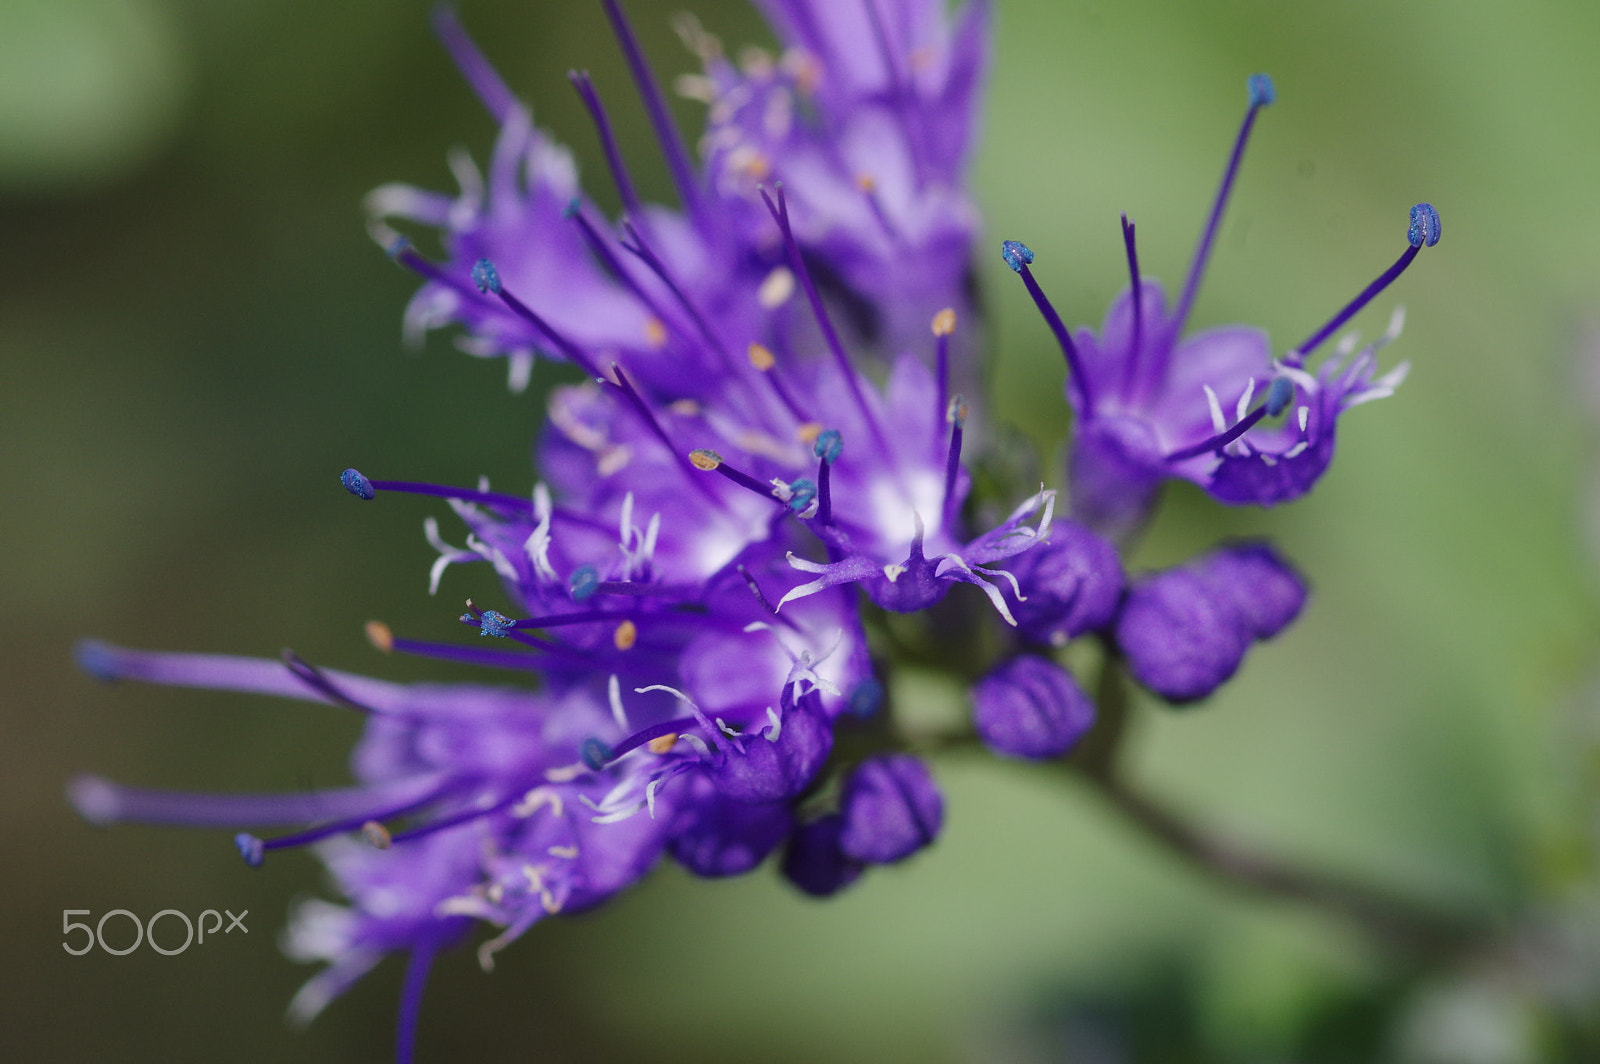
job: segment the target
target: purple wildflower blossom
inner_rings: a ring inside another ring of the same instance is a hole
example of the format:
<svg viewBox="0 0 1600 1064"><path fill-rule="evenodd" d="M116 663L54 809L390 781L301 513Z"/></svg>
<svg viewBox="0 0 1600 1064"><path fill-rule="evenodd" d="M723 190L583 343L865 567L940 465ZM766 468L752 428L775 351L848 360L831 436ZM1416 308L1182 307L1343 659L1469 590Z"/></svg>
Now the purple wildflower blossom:
<svg viewBox="0 0 1600 1064"><path fill-rule="evenodd" d="M1095 706L1068 671L1038 656L1022 655L998 667L973 686L974 726L986 745L1002 755L1042 760L1063 755L1087 733L1095 720Z"/></svg>
<svg viewBox="0 0 1600 1064"><path fill-rule="evenodd" d="M1313 374L1305 360L1343 324L1407 269L1422 246L1439 241L1439 216L1430 204L1411 208L1405 251L1397 261L1320 329L1276 361L1262 332L1242 326L1221 328L1183 337L1245 146L1259 111L1276 99L1271 80L1259 74L1249 80L1249 106L1179 299L1170 310L1161 286L1140 276L1133 224L1123 217L1123 231L1132 284L1113 304L1099 334L1085 328L1072 335L1031 274L1034 253L1023 244L1007 240L1002 251L1007 264L1020 275L1053 332L1070 368L1066 394L1077 416L1070 463L1072 515L1098 531L1121 538L1144 522L1162 480L1176 476L1196 482L1222 503L1272 506L1308 492L1332 459L1337 418L1353 406L1392 394L1406 375L1406 363L1378 376L1375 353L1398 335L1403 318L1398 309L1385 335L1355 354L1355 340L1349 340Z"/></svg>

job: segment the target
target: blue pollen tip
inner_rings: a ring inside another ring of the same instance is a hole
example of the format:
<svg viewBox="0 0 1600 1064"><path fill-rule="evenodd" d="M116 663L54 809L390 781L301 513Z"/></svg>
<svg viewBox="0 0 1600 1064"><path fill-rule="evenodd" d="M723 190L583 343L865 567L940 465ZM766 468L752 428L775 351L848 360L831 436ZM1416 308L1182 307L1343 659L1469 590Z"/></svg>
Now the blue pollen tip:
<svg viewBox="0 0 1600 1064"><path fill-rule="evenodd" d="M813 446L813 454L829 465L836 462L842 451L842 436L838 430L828 429L820 433Z"/></svg>
<svg viewBox="0 0 1600 1064"><path fill-rule="evenodd" d="M876 714L884 701L885 691L884 685L874 677L869 676L858 683L851 691L848 697L848 712L859 718L867 718Z"/></svg>
<svg viewBox="0 0 1600 1064"><path fill-rule="evenodd" d="M818 489L816 484L808 478L798 478L788 486L792 494L787 503L788 508L795 513L801 513L807 509L816 497Z"/></svg>
<svg viewBox="0 0 1600 1064"><path fill-rule="evenodd" d="M570 198L563 211L563 220L570 220L576 216L581 212L582 202L581 197L574 196Z"/></svg>
<svg viewBox="0 0 1600 1064"><path fill-rule="evenodd" d="M120 678L115 666L113 654L106 645L94 640L83 640L76 645L73 652L74 659L79 668L96 680L105 683L112 683Z"/></svg>
<svg viewBox="0 0 1600 1064"><path fill-rule="evenodd" d="M1028 246L1018 241L1008 240L1002 243L1002 256L1006 264L1015 272L1021 273L1023 266L1032 264L1035 258L1034 254Z"/></svg>
<svg viewBox="0 0 1600 1064"><path fill-rule="evenodd" d="M593 596L600 582L599 574L593 565L582 565L573 571L569 581L569 590L573 601L582 602Z"/></svg>
<svg viewBox="0 0 1600 1064"><path fill-rule="evenodd" d="M234 837L234 844L247 865L252 868L260 868L264 859L264 844L263 840L251 834L241 832Z"/></svg>
<svg viewBox="0 0 1600 1064"><path fill-rule="evenodd" d="M581 758L584 764L591 770L598 771L613 759L613 752L610 747L598 738L591 737L585 740L581 749Z"/></svg>
<svg viewBox="0 0 1600 1064"><path fill-rule="evenodd" d="M386 249L386 253L391 260L397 259L412 246L411 241L406 237L401 235L391 242Z"/></svg>
<svg viewBox="0 0 1600 1064"><path fill-rule="evenodd" d="M471 272L472 279L480 293L493 293L498 295L501 291L501 283L497 270L491 261L486 258L480 258L474 265Z"/></svg>
<svg viewBox="0 0 1600 1064"><path fill-rule="evenodd" d="M370 501L375 498L376 490L369 479L359 471L353 468L347 468L340 475L341 484L351 494L365 501Z"/></svg>
<svg viewBox="0 0 1600 1064"><path fill-rule="evenodd" d="M501 638L506 638L510 629L515 626L516 621L495 610L485 610L479 620L480 630L480 636L491 636Z"/></svg>
<svg viewBox="0 0 1600 1064"><path fill-rule="evenodd" d="M1264 73L1258 73L1250 76L1247 81L1247 90L1250 105L1254 107L1272 105L1276 99L1276 93L1275 86L1270 76Z"/></svg>
<svg viewBox="0 0 1600 1064"><path fill-rule="evenodd" d="M1295 392L1293 383L1288 377L1277 377L1272 383L1265 404L1267 416L1277 417L1292 402Z"/></svg>
<svg viewBox="0 0 1600 1064"><path fill-rule="evenodd" d="M1409 216L1408 241L1412 247L1433 247L1439 242L1441 234L1441 221L1437 211L1430 203L1419 203L1411 208Z"/></svg>

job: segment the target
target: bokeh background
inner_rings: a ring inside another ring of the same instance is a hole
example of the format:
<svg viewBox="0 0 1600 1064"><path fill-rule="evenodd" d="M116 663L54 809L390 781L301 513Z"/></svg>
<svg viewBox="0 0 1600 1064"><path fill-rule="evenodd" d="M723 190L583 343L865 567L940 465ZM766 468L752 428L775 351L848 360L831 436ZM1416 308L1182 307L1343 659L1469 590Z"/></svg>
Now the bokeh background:
<svg viewBox="0 0 1600 1064"><path fill-rule="evenodd" d="M392 960L300 1034L284 1028L283 1006L309 971L282 958L275 941L291 898L326 889L307 853L245 869L225 834L82 824L63 801L63 782L82 769L149 786L278 790L339 782L358 723L334 710L198 692L95 684L73 669L70 646L86 634L144 647L274 655L286 643L316 662L403 678L455 675L445 666L376 656L360 636L371 616L416 633L450 630L456 600L493 591L488 570L452 570L438 601L427 599L422 500L356 506L333 479L348 464L379 474L526 489L538 396L508 394L502 363L472 361L437 335L419 352L402 348L399 312L414 285L362 233L361 195L389 179L449 189L448 147L486 157L495 130L428 36L425 5L411 0L0 0L0 1017L0 1056L8 1060L379 1061L389 1058L401 965ZM1445 238L1357 324L1375 334L1397 300L1410 310L1405 338L1385 354L1415 365L1399 395L1345 419L1336 466L1312 496L1282 511L1222 511L1177 488L1134 565L1169 563L1228 534L1270 534L1315 582L1309 613L1208 704L1180 714L1138 706L1132 753L1138 777L1181 808L1297 858L1502 920L1564 926L1594 903L1596 570L1587 529L1596 476L1594 325L1600 318L1599 7L1582 4L1348 0L1332 3L999 0L996 63L975 182L989 221L980 259L990 301L996 410L1051 449L1066 430L1058 353L996 252L1000 238L1026 239L1069 321L1096 322L1124 280L1118 211L1136 219L1147 274L1181 277L1256 69L1275 75L1280 102L1261 117L1195 323L1255 322L1284 346L1319 323L1401 251L1407 207L1426 198L1441 209ZM950 814L938 847L826 904L799 897L767 869L734 882L697 882L669 867L602 912L537 928L485 976L465 950L439 963L424 1006L420 1058L562 1061L1396 1061L1464 1064L1585 1059L1516 969L1484 965L1407 976L1327 917L1220 888L1128 831L1093 795L1044 771L971 756L937 762ZM596 2L465 0L462 15L538 118L600 175L598 149L563 74L587 66L607 96L645 191L670 197ZM178 955L65 955L60 911L249 909L248 929ZM634 18L663 76L691 69L667 22L684 5L731 44L771 40L751 10L725 0L631 0ZM913 674L894 693L926 714L961 713L958 695Z"/></svg>

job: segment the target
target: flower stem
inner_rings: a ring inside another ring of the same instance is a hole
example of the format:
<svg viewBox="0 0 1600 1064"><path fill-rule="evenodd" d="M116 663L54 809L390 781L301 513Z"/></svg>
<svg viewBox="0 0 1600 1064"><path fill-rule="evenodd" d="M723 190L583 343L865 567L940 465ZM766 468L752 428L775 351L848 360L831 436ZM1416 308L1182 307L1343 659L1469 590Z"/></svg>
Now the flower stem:
<svg viewBox="0 0 1600 1064"><path fill-rule="evenodd" d="M1126 730L1126 681L1119 661L1109 656L1102 671L1099 694L1100 722L1082 746L1064 764L1087 782L1136 828L1197 869L1215 878L1257 895L1298 901L1331 913L1362 930L1376 945L1416 961L1446 959L1486 940L1491 931L1436 907L1407 900L1372 886L1296 866L1202 827L1146 794L1117 771L1113 754Z"/></svg>

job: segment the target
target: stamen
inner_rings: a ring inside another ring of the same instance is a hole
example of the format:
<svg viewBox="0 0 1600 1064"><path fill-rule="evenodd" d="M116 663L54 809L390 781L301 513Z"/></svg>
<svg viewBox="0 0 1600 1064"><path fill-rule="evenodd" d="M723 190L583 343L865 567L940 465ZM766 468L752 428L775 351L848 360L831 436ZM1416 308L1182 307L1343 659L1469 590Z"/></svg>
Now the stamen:
<svg viewBox="0 0 1600 1064"><path fill-rule="evenodd" d="M788 484L790 496L786 504L789 510L798 515L804 515L805 511L816 501L818 490L817 484L808 478L799 478Z"/></svg>
<svg viewBox="0 0 1600 1064"><path fill-rule="evenodd" d="M375 498L376 491L370 480L354 468L347 468L340 475L341 482L348 492L365 501L370 501Z"/></svg>
<svg viewBox="0 0 1600 1064"><path fill-rule="evenodd" d="M292 649L284 648L281 652L281 658L289 671L311 688L335 703L365 714L374 714L376 710L352 698L330 680L319 670L301 658Z"/></svg>
<svg viewBox="0 0 1600 1064"><path fill-rule="evenodd" d="M581 759L592 771L599 771L614 758L612 750L604 742L592 736L583 742L581 750Z"/></svg>
<svg viewBox="0 0 1600 1064"><path fill-rule="evenodd" d="M1138 378L1138 370L1142 349L1142 286L1137 254L1134 223L1129 221L1124 212L1121 216L1121 222L1131 282L1133 321L1132 344L1130 354L1124 365L1124 372L1121 387L1121 394L1124 401L1130 401L1134 385Z"/></svg>
<svg viewBox="0 0 1600 1064"><path fill-rule="evenodd" d="M1268 407L1264 405L1257 408L1226 430L1206 440L1186 448L1167 454L1164 459L1169 462L1184 461L1212 451L1220 450L1241 436L1268 414Z"/></svg>
<svg viewBox="0 0 1600 1064"><path fill-rule="evenodd" d="M948 406L949 370L949 339L956 326L957 318L954 309L947 307L936 313L931 324L932 331L936 339L936 375L937 385L936 418L943 419ZM935 429L935 437L939 434L937 423Z"/></svg>
<svg viewBox="0 0 1600 1064"><path fill-rule="evenodd" d="M673 278L665 265L648 246L630 221L624 219L622 227L626 239L620 241L622 247L642 260L668 289L688 314L705 341L721 359L731 373L734 369L734 362L721 338L712 328L709 322Z"/></svg>
<svg viewBox="0 0 1600 1064"><path fill-rule="evenodd" d="M542 670L548 667L548 658L541 659L516 651L494 650L456 644L422 641L390 636L389 651L483 667L528 671ZM536 648L553 653L559 652L579 657L589 657L586 653L575 648L546 643Z"/></svg>
<svg viewBox="0 0 1600 1064"><path fill-rule="evenodd" d="M1248 141L1259 109L1276 101L1275 88L1269 76L1255 73L1247 81L1249 107L1243 120L1205 228L1196 250L1184 288L1173 317L1172 336L1180 335L1196 297L1200 283Z"/></svg>
<svg viewBox="0 0 1600 1064"><path fill-rule="evenodd" d="M242 832L235 835L234 843L245 863L252 868L259 868L263 865L265 845L263 840L249 833Z"/></svg>
<svg viewBox="0 0 1600 1064"><path fill-rule="evenodd" d="M818 325L863 417L881 450L886 453L891 450L883 433L867 402L859 381L802 256L800 248L792 233L783 186L780 181L774 187L778 196L775 203L764 187L759 190L766 207L780 228L793 271L800 281Z"/></svg>
<svg viewBox="0 0 1600 1064"><path fill-rule="evenodd" d="M653 333L648 338L655 347L664 346L666 337L662 335L658 344L652 326L665 332L665 327L662 323L668 317L652 294L639 285L632 273L612 252L582 209L581 201L575 196L567 211L567 216L577 224L587 246L610 274L629 289L655 316L646 326Z"/></svg>
<svg viewBox="0 0 1600 1064"><path fill-rule="evenodd" d="M493 609L483 612L479 621L480 636L491 636L499 638L505 638L511 634L510 630L516 625L516 621Z"/></svg>
<svg viewBox="0 0 1600 1064"><path fill-rule="evenodd" d="M696 449L688 454L689 462L697 469L703 471L715 471L734 483L768 499L775 498L769 485L728 465L719 453L708 449Z"/></svg>
<svg viewBox="0 0 1600 1064"><path fill-rule="evenodd" d="M394 648L394 636L390 627L382 622L373 620L366 623L364 630L369 643L376 649L384 653L391 653Z"/></svg>
<svg viewBox="0 0 1600 1064"><path fill-rule="evenodd" d="M1422 203L1412 207L1408 217L1408 246L1396 262L1368 286L1328 322L1304 342L1285 356L1285 362L1296 367L1303 363L1304 358L1399 277L1407 269L1423 247L1436 245L1440 236L1440 223L1437 211L1430 204Z"/></svg>
<svg viewBox="0 0 1600 1064"><path fill-rule="evenodd" d="M1054 335L1062 351L1068 367L1071 386L1077 391L1083 413L1087 416L1093 409L1092 392L1078 352L1067 328L1059 315L1034 278L1029 267L1036 259L1031 249L1019 241L1006 240L1002 245L1002 256L1007 265L1021 276L1029 293Z"/></svg>
<svg viewBox="0 0 1600 1064"><path fill-rule="evenodd" d="M392 835L385 826L375 820L369 820L361 826L361 833L365 841L375 849L386 850L390 848L393 842Z"/></svg>
<svg viewBox="0 0 1600 1064"><path fill-rule="evenodd" d="M953 524L956 497L955 489L960 463L965 421L968 415L968 406L960 395L950 401L947 413L947 419L951 426L950 445L946 464L943 503L943 527L948 528Z"/></svg>
<svg viewBox="0 0 1600 1064"><path fill-rule="evenodd" d="M518 104L508 87L465 30L453 8L447 4L439 4L432 10L431 21L433 30L468 84L480 99L497 124L505 125Z"/></svg>
<svg viewBox="0 0 1600 1064"><path fill-rule="evenodd" d="M671 455L676 456L680 454L663 427L633 385L629 378L618 364L614 362L610 366L614 379L602 381L619 389L638 415ZM725 509L724 502L691 475L690 480L713 505Z"/></svg>
<svg viewBox="0 0 1600 1064"><path fill-rule="evenodd" d="M1276 417L1293 401L1295 393L1293 382L1288 377L1279 377L1274 379L1270 387L1265 406L1268 417Z"/></svg>
<svg viewBox="0 0 1600 1064"><path fill-rule="evenodd" d="M573 571L569 580L569 594L574 601L581 602L585 601L592 596L599 587L600 581L598 572L593 565L582 565Z"/></svg>
<svg viewBox="0 0 1600 1064"><path fill-rule="evenodd" d="M826 525L831 524L831 467L842 452L842 436L838 431L829 429L819 434L813 446L813 453L819 460L817 479L818 499L818 509L817 516L821 524Z"/></svg>
<svg viewBox="0 0 1600 1064"><path fill-rule="evenodd" d="M596 128L614 182L626 212L631 216L642 217L641 205L623 159L608 118L587 70L573 70L568 72L568 78L582 99Z"/></svg>
<svg viewBox="0 0 1600 1064"><path fill-rule="evenodd" d="M689 157L669 114L665 102L644 55L618 0L603 0L604 6L645 106L685 209L692 214L698 214L700 210L698 191Z"/></svg>
<svg viewBox="0 0 1600 1064"><path fill-rule="evenodd" d="M611 753L611 760L617 759L641 746L648 746L652 753L660 754L670 750L673 743L665 743L665 749L656 749L657 745L664 738L670 738L675 742L678 733L695 725L696 721L694 717L681 717L644 728L618 743Z"/></svg>
<svg viewBox="0 0 1600 1064"><path fill-rule="evenodd" d="M503 493L452 487L419 482L371 480L352 467L340 473L340 481L347 491L359 498L370 501L378 490L437 497L490 506L520 515L532 515L532 501Z"/></svg>
<svg viewBox="0 0 1600 1064"><path fill-rule="evenodd" d="M478 260L472 270L472 278L480 293L496 295L514 313L530 323L552 343L575 365L592 377L600 377L599 373L590 357L566 337L504 287L492 262L486 258Z"/></svg>

